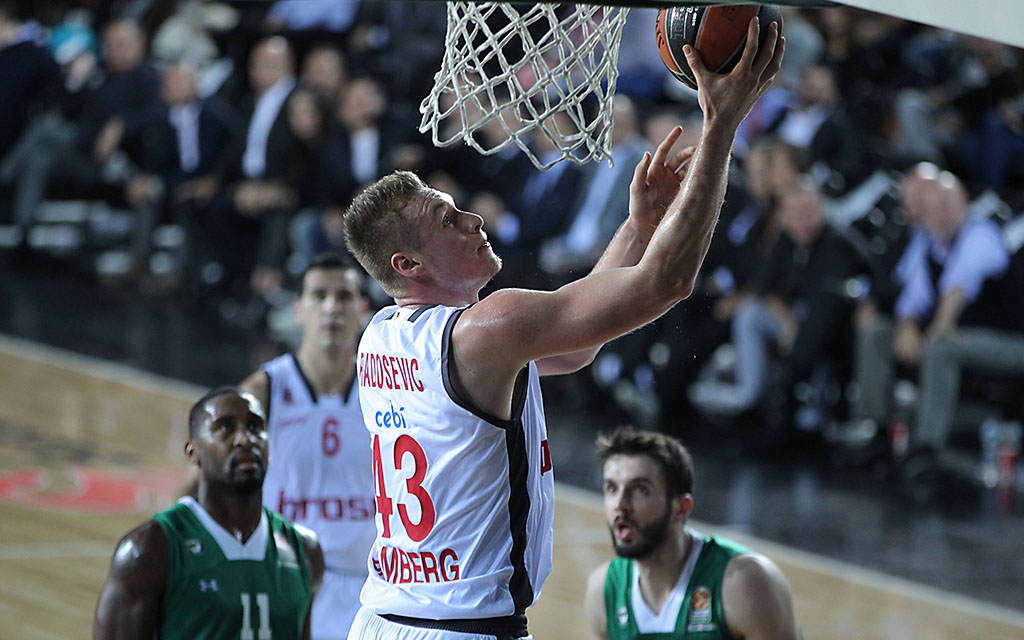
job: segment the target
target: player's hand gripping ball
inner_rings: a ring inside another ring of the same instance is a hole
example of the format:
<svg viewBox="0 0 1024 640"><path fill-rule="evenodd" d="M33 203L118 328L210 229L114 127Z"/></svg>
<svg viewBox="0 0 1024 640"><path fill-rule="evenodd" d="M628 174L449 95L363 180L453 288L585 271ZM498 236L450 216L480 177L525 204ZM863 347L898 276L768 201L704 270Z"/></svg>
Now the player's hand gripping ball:
<svg viewBox="0 0 1024 640"><path fill-rule="evenodd" d="M660 10L657 16L655 34L657 46L662 59L670 71L680 82L693 89L697 89L696 79L683 54L683 45L690 44L700 54L705 66L712 72L726 74L730 72L741 57L750 20L757 15L760 22L760 38L759 45L763 45L771 22L779 23L779 37L783 35L783 21L780 9L773 5L724 5L720 6L679 6Z"/></svg>

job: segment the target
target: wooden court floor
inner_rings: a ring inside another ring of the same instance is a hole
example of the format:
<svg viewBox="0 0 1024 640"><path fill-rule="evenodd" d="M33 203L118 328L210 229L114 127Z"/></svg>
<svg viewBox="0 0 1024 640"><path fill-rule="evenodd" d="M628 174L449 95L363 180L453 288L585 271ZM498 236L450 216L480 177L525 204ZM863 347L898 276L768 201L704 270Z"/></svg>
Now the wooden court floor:
<svg viewBox="0 0 1024 640"><path fill-rule="evenodd" d="M185 413L202 389L100 361L0 336L0 640L89 638L94 605L114 546L120 535L172 501L184 464ZM1024 614L780 546L701 523L694 523L699 530L730 536L772 557L782 568L792 585L797 616L806 638L863 639L1024 639ZM538 605L530 612L531 630L537 640L586 638L581 603L586 577L591 568L611 555L597 494L559 484L557 492L554 569Z"/></svg>

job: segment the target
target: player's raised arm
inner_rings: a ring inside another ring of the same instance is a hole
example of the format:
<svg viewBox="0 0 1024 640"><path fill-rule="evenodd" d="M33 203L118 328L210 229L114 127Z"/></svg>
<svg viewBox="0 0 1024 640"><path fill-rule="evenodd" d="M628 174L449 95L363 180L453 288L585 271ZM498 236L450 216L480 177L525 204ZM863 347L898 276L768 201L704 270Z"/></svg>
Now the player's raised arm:
<svg viewBox="0 0 1024 640"><path fill-rule="evenodd" d="M160 622L162 604L167 572L167 546L166 537L160 526L153 520L128 533L119 543L112 559L109 573L99 596L93 626L93 640L148 639L153 638Z"/></svg>
<svg viewBox="0 0 1024 640"><path fill-rule="evenodd" d="M689 295L708 246L724 196L730 152L738 125L771 83L780 66L784 48L774 24L762 50L757 55L758 25L752 20L741 61L728 76L707 72L693 48L687 48L688 59L698 79L700 104L705 116L702 134L684 182L655 231L636 266L594 272L553 292L507 290L494 293L464 313L452 336L456 342L460 367L513 370L529 361L593 348L656 318ZM637 168L630 194L641 197L647 188L644 162Z"/></svg>
<svg viewBox="0 0 1024 640"><path fill-rule="evenodd" d="M591 272L596 273L612 269L636 265L642 257L660 222L678 193L687 174L687 168L697 148L690 146L675 153L671 152L682 132L682 128L676 126L659 145L652 158L650 153L644 154L635 169L630 191L629 214L616 233ZM602 345L598 345L573 352L549 357L538 360L537 364L540 375L553 375L574 372L591 363Z"/></svg>

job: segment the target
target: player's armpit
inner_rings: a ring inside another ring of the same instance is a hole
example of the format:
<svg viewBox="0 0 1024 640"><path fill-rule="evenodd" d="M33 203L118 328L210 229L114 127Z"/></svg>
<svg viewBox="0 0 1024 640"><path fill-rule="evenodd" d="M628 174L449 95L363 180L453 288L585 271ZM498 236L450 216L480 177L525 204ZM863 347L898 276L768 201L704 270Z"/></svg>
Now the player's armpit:
<svg viewBox="0 0 1024 640"><path fill-rule="evenodd" d="M112 640L146 638L154 637L160 618L162 602L167 574L167 543L165 533L155 521L150 521L126 535L118 544L112 560L109 574L99 596L93 627L93 640Z"/></svg>
<svg viewBox="0 0 1024 640"><path fill-rule="evenodd" d="M750 553L734 557L727 566L722 583L722 603L725 622L734 636L748 640L797 640L799 637L795 620L790 586L779 568L771 560L760 554Z"/></svg>
<svg viewBox="0 0 1024 640"><path fill-rule="evenodd" d="M604 586L610 562L605 562L591 573L587 582L584 605L588 628L590 632L590 637L594 640L607 640L607 617L604 596Z"/></svg>
<svg viewBox="0 0 1024 640"><path fill-rule="evenodd" d="M302 634L303 640L311 640L311 627L312 605L322 585L325 568L325 563L322 549L314 531L296 523L295 527L301 537L311 578L312 585L312 595L309 606L306 611Z"/></svg>
<svg viewBox="0 0 1024 640"><path fill-rule="evenodd" d="M321 546L315 533L311 530L301 525L295 524L295 528L300 533L311 576L313 593L314 598L322 584L323 577L325 570L325 562Z"/></svg>
<svg viewBox="0 0 1024 640"><path fill-rule="evenodd" d="M259 400L265 412L268 411L268 405L270 397L270 381L269 374L265 371L261 369L251 374L238 385L240 389L253 395Z"/></svg>

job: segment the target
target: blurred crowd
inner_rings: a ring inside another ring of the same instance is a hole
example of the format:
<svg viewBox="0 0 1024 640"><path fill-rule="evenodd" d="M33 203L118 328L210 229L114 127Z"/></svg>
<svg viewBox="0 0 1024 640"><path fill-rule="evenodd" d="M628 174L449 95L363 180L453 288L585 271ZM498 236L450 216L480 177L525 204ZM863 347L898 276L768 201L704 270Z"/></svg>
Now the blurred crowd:
<svg viewBox="0 0 1024 640"><path fill-rule="evenodd" d="M410 169L481 217L505 266L493 286L556 287L589 270L627 213L628 187L636 161L678 123L692 145L702 126L695 94L670 78L653 43L655 10L633 9L624 30L614 111L612 164L559 163L542 172L514 147L485 158L466 146L436 149L418 129L420 104L444 55L445 3L330 0L235 2L224 0L94 0L38 2L0 0L0 243L6 261L31 262L47 249L60 202L98 202L127 220L124 237L96 259L111 279L144 293L200 301L230 323L269 323L291 296L295 276L321 250L342 250L341 213L358 188L396 169ZM785 9L787 53L780 78L740 129L722 218L694 295L653 325L608 345L589 372L554 383L566 403L614 411L643 426L685 425L699 416L762 446L784 445L809 432L857 450L884 449L917 474L936 471L958 428L958 413L974 396L987 416L1013 422L1024 416L1024 217L1024 52L1009 46L851 8ZM540 159L556 153L544 135L532 141ZM505 136L499 125L479 135Z"/></svg>

